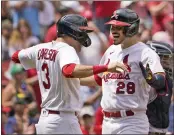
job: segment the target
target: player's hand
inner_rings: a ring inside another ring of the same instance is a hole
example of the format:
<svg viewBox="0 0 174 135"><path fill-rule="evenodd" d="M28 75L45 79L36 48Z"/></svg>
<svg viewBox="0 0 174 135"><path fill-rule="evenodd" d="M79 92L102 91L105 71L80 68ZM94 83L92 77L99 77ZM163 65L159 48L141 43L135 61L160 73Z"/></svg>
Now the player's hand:
<svg viewBox="0 0 174 135"><path fill-rule="evenodd" d="M142 62L139 62L139 65L141 69L143 75L147 82L148 83L152 83L154 79L153 73L152 72L149 66L149 64L146 65L146 69L143 65Z"/></svg>
<svg viewBox="0 0 174 135"><path fill-rule="evenodd" d="M124 72L129 72L127 66L122 63L118 62L111 62L113 63L109 63L108 66L108 71L111 72L123 73Z"/></svg>

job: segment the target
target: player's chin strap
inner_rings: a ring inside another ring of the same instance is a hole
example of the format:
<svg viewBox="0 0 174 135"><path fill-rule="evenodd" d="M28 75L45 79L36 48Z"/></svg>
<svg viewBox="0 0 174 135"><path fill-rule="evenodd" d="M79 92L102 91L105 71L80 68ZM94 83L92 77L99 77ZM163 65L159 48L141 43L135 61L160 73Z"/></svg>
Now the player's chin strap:
<svg viewBox="0 0 174 135"><path fill-rule="evenodd" d="M146 80L146 81L149 85L157 90L159 90L165 88L165 83L166 85L165 81L166 83L165 79L166 80L165 78L165 74L163 73L159 73L153 74L149 67L149 64L147 64L146 69L143 65L141 61L139 64L143 75Z"/></svg>

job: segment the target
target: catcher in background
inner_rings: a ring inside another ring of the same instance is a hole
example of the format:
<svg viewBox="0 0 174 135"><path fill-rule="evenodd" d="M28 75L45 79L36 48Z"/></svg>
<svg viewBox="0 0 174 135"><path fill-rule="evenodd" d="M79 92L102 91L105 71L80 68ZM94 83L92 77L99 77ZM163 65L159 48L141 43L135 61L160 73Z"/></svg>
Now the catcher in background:
<svg viewBox="0 0 174 135"><path fill-rule="evenodd" d="M169 125L169 110L171 103L172 92L173 84L172 84L174 72L173 71L173 55L174 49L168 44L160 42L154 41L148 41L147 44L152 49L159 55L161 62L166 74L166 82L168 85L168 89L166 89L156 90L152 88L149 95L149 102L147 108L147 114L149 121L150 124L149 135L164 135L167 133L167 129Z"/></svg>

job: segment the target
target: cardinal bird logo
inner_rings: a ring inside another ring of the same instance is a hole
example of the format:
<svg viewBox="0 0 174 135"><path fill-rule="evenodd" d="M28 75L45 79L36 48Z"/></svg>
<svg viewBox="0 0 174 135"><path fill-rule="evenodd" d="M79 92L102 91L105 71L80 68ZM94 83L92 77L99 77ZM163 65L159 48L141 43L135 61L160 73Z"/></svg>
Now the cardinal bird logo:
<svg viewBox="0 0 174 135"><path fill-rule="evenodd" d="M129 54L127 55L123 58L123 62L127 67L128 71L131 72L131 69L129 65L128 64L128 58Z"/></svg>

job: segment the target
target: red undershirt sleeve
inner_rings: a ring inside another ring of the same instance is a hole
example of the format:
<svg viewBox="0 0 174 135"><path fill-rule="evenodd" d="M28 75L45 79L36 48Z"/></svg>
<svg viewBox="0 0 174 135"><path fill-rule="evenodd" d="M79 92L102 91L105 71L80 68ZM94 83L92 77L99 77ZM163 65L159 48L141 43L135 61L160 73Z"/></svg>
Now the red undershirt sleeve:
<svg viewBox="0 0 174 135"><path fill-rule="evenodd" d="M93 67L93 74L96 74L104 72L108 70L108 65L96 65L94 66Z"/></svg>
<svg viewBox="0 0 174 135"><path fill-rule="evenodd" d="M20 63L20 61L18 55L20 51L21 50L17 51L12 55L11 60L16 63Z"/></svg>
<svg viewBox="0 0 174 135"><path fill-rule="evenodd" d="M95 73L94 78L96 82L99 86L102 86L102 78L96 74Z"/></svg>
<svg viewBox="0 0 174 135"><path fill-rule="evenodd" d="M68 78L73 77L72 74L75 68L76 64L72 63L68 64L64 66L63 65L62 71L63 75Z"/></svg>

